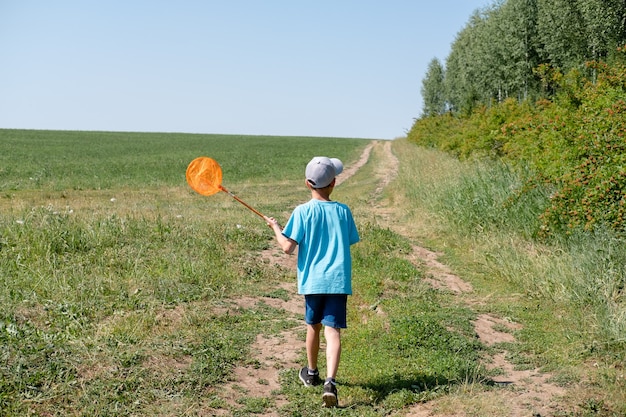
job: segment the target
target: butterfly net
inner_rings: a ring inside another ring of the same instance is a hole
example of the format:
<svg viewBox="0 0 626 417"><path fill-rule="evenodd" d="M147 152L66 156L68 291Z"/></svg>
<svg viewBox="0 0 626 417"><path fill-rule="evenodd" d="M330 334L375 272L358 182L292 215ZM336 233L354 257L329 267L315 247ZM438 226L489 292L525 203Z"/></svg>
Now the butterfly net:
<svg viewBox="0 0 626 417"><path fill-rule="evenodd" d="M198 157L189 164L186 171L186 179L191 188L198 193L205 196L209 196L217 193L222 190L221 184L222 180L222 171L220 166L214 159L207 157Z"/></svg>

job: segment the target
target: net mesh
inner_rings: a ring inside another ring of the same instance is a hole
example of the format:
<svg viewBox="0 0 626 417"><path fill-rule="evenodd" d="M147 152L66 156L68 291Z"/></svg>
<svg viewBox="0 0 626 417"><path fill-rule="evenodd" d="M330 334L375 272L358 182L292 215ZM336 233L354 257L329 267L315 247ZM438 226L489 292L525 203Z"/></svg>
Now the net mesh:
<svg viewBox="0 0 626 417"><path fill-rule="evenodd" d="M202 195L207 196L215 194L222 190L221 184L222 180L222 171L220 166L214 159L207 157L198 157L189 164L186 171L186 180L193 190Z"/></svg>

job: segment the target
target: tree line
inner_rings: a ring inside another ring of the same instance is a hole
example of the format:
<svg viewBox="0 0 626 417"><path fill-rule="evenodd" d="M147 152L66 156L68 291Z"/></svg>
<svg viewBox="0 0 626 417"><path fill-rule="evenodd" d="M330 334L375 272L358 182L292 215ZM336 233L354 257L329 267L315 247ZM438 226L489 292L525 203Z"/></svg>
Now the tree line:
<svg viewBox="0 0 626 417"><path fill-rule="evenodd" d="M618 48L626 43L626 0L499 0L491 5L474 12L465 26L457 35L451 46L451 51L443 64L438 58L432 58L422 83L423 117L438 115L448 112L464 114L470 114L477 106L498 103L510 98L520 101L551 97L555 92L555 85L549 81L554 73L566 73L574 69L594 71L585 66L585 62L602 60L610 62Z"/></svg>

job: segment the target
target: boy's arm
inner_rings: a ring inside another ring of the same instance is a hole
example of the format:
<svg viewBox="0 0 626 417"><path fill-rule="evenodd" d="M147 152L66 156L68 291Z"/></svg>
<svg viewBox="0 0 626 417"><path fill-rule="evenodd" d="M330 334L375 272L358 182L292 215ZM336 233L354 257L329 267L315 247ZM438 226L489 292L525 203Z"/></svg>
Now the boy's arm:
<svg viewBox="0 0 626 417"><path fill-rule="evenodd" d="M282 234L282 229L275 218L264 217L269 227L274 231L276 239L284 253L288 254L292 254L298 243Z"/></svg>

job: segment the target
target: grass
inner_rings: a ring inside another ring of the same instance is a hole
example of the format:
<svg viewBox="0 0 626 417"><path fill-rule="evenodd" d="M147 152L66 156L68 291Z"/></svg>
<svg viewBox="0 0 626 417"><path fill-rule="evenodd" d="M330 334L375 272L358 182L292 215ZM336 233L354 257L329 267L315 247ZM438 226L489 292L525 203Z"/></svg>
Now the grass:
<svg viewBox="0 0 626 417"><path fill-rule="evenodd" d="M27 190L52 191L157 188L179 186L183 182L187 164L197 156L211 156L221 164L224 174L225 186L241 182L257 185L282 179L276 176L278 172L290 179L300 173L302 164L306 164L311 156L323 149L332 149L339 159L350 160L357 156L355 144L366 142L359 139L217 135L153 133L0 130L0 189L7 192Z"/></svg>
<svg viewBox="0 0 626 417"><path fill-rule="evenodd" d="M518 365L555 370L563 385L584 377L594 378L581 410L602 410L590 415L618 414L624 386L620 341L610 329L620 323L611 305L621 311L617 281L623 260L620 241L597 239L588 255L582 252L592 242L569 240L566 246L537 245L523 231L524 211L533 212L532 204L510 208L508 216L523 219L515 225L495 209L515 181L514 174L497 170L501 183L490 182L491 168L468 165L397 140L392 145L401 162L399 176L376 202L376 166L383 156L376 147L370 162L332 196L352 206L363 241L354 247L355 294L351 299L340 374L342 410L319 409L319 392L302 389L294 370L282 370L280 391L267 398L256 398L241 391L233 408L219 388L232 379L233 368L249 362L251 345L259 334L276 335L288 328L302 333L302 323L283 310L261 302L245 308L235 304L240 297L288 297L276 284L293 283L292 272L274 268L260 259L260 251L274 245L271 234L260 220L224 193L206 198L193 193L184 182L185 165L197 155L213 156L223 165L225 186L258 209L284 221L295 205L309 198L301 180L302 168L313 154L335 155L348 164L356 160L369 141L354 139L250 137L194 135L87 132L0 131L0 239L0 416L47 415L131 416L212 415L250 416L276 409L282 415L382 416L402 413L407 406L437 398L443 408L466 406L478 415L501 415L504 404L475 402L472 394L493 392L480 359L490 351L476 340L471 322L478 313L491 312L525 324L510 352ZM476 298L489 301L471 308L459 297L433 289L423 281L425 272L409 258L416 241L445 252L444 260L474 284ZM609 304L578 285L586 281L586 274L597 274ZM401 216L392 230L371 204L394 206ZM585 363L598 362L594 372L586 375ZM280 394L289 401L279 407L275 397ZM615 323L604 324L605 317L615 317Z"/></svg>
<svg viewBox="0 0 626 417"><path fill-rule="evenodd" d="M407 233L444 251L447 262L474 285L474 296L486 301L475 310L499 315L524 324L524 328L515 334L520 343L510 346L512 357L518 367L539 368L554 372L564 381L592 381L586 386L585 401L604 403L593 415L622 415L625 411L623 365L626 355L624 324L626 309L623 287L626 277L626 243L607 231L575 234L547 241L538 239L529 232L550 195L548 190L537 190L523 201L515 201L516 191L522 182L519 174L500 165L481 162L463 163L436 152L397 142L398 154L413 163L402 165L399 179L388 192L405 194L412 205L401 222L414 225ZM590 362L600 369L589 369Z"/></svg>
<svg viewBox="0 0 626 417"><path fill-rule="evenodd" d="M186 164L194 157L206 153L221 162L230 189L259 204L260 209L279 215L290 202L265 196L286 178L299 178L312 150L328 152L347 160L356 158L365 141L345 139L282 138L80 132L0 131L0 154L2 158L0 215L0 338L2 342L0 402L1 415L54 414L106 415L161 414L156 402L168 409L169 400L197 406L211 388L229 379L233 367L245 359L262 317L281 317L281 311L244 311L234 316L218 314L233 297L261 291L277 277L258 261L255 254L270 244L266 227L225 194L208 199L194 194L183 181ZM285 191L279 189L277 194L291 195L295 179ZM279 325L292 325L285 319Z"/></svg>

